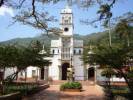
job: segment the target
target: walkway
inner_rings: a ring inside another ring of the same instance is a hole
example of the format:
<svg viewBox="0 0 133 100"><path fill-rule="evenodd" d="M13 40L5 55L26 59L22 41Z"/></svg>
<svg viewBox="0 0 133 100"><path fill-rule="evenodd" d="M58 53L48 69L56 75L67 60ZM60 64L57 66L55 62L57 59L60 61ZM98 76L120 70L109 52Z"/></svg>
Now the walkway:
<svg viewBox="0 0 133 100"><path fill-rule="evenodd" d="M96 85L83 86L83 91L81 92L63 92L59 91L59 85L51 85L50 88L47 89L39 92L39 93L32 95L23 99L24 100L104 100L104 94L102 88L100 86Z"/></svg>

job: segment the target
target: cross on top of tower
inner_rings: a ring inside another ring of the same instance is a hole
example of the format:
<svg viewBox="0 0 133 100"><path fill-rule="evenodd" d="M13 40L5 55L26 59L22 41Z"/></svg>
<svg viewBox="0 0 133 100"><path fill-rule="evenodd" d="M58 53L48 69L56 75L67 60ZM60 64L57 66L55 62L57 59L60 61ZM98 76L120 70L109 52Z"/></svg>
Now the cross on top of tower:
<svg viewBox="0 0 133 100"><path fill-rule="evenodd" d="M72 13L72 8L71 10L70 5L69 0L68 0L66 5L64 9L61 10L61 13Z"/></svg>

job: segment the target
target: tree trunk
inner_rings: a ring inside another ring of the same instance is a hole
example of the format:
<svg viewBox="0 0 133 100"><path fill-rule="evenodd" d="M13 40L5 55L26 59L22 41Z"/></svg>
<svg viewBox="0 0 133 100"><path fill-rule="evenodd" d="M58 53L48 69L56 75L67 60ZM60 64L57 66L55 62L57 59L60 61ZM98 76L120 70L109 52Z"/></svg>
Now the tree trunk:
<svg viewBox="0 0 133 100"><path fill-rule="evenodd" d="M25 84L27 80L27 70L25 68Z"/></svg>
<svg viewBox="0 0 133 100"><path fill-rule="evenodd" d="M108 30L109 34L109 46L111 47L112 46L112 42L111 31L110 22L110 18L107 20L109 21L108 24L108 28L109 32Z"/></svg>

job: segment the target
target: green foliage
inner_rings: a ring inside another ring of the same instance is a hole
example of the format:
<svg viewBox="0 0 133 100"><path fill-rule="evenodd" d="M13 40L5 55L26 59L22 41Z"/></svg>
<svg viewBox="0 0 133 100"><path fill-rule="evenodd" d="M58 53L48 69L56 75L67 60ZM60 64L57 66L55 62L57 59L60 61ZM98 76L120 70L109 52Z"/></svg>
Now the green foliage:
<svg viewBox="0 0 133 100"><path fill-rule="evenodd" d="M48 52L47 55L42 55L38 54L41 49L41 45L39 41L37 41L35 42L28 47L18 48L14 46L8 46L10 45L6 46L0 47L0 69L4 69L8 67L17 67L17 71L11 75L7 77L7 81L12 81L17 75L20 71L24 70L29 66L33 66L42 67L46 65L48 65L51 63L48 61L43 59L43 57L48 56L49 54Z"/></svg>
<svg viewBox="0 0 133 100"><path fill-rule="evenodd" d="M34 83L27 83L29 84L25 83L17 83L19 84L13 83L5 83L4 85L5 89L5 93L3 94L10 94L8 93L18 92L18 91L23 95L27 94L25 93L32 90L33 92L35 88L36 89L38 86L38 84Z"/></svg>
<svg viewBox="0 0 133 100"><path fill-rule="evenodd" d="M82 87L81 83L77 82L68 82L66 83L65 83L60 86L60 90L69 89L82 89Z"/></svg>
<svg viewBox="0 0 133 100"><path fill-rule="evenodd" d="M115 31L119 36L121 38L125 38L127 43L127 46L131 45L130 44L130 38L132 31L133 33L133 29L132 25L130 25L128 21L125 19L121 20L120 21L117 25L116 24Z"/></svg>
<svg viewBox="0 0 133 100"><path fill-rule="evenodd" d="M106 69L105 67L101 73L101 75L106 77L109 78L110 78L114 75L116 75L115 71L111 68L107 67Z"/></svg>

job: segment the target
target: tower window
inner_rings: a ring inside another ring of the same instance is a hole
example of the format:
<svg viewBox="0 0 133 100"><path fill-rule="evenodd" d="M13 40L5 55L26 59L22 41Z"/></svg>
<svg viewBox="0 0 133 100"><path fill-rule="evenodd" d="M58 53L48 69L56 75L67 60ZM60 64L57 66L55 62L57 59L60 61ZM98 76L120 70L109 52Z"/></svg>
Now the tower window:
<svg viewBox="0 0 133 100"><path fill-rule="evenodd" d="M65 20L65 23L68 23L68 20Z"/></svg>

